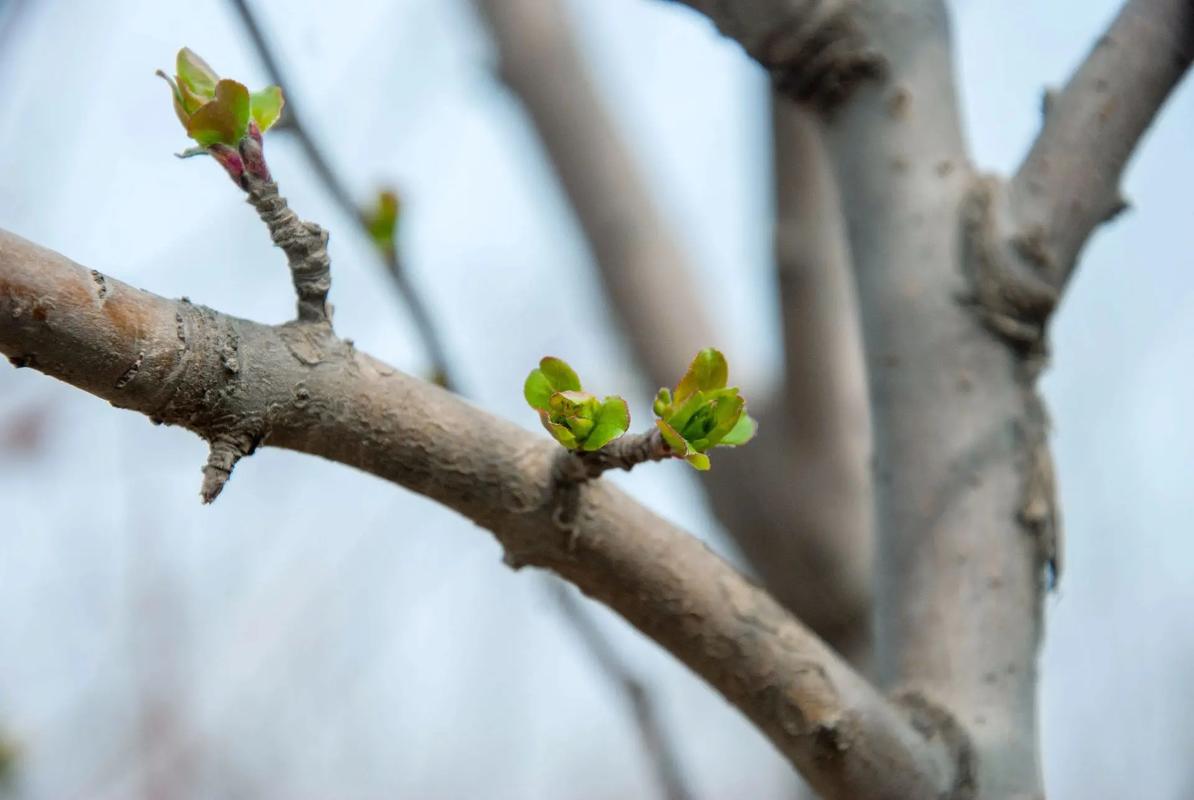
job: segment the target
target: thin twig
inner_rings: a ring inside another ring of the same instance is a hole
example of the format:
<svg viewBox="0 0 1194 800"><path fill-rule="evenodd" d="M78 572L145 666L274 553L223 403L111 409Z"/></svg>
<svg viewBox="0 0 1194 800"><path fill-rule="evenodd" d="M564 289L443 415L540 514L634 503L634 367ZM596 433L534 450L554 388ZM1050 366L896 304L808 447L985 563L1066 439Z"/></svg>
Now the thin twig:
<svg viewBox="0 0 1194 800"><path fill-rule="evenodd" d="M301 115L292 84L283 73L276 56L266 40L262 27L246 0L230 0L251 39L271 82L283 88L286 103L280 128L291 132L298 142L325 188L335 201L358 225L361 231L368 237L368 231L360 208L335 170L313 138ZM449 369L443 343L426 304L411 282L399 257L379 252L379 257L397 292L405 305L431 364L434 382L455 391L459 386Z"/></svg>
<svg viewBox="0 0 1194 800"><path fill-rule="evenodd" d="M548 579L549 586L562 616L569 622L593 661L625 701L635 719L643 748L653 769L661 791L667 800L687 800L693 796L686 785L678 759L660 719L650 693L640 680L634 676L586 610L576 599L572 591L560 580Z"/></svg>

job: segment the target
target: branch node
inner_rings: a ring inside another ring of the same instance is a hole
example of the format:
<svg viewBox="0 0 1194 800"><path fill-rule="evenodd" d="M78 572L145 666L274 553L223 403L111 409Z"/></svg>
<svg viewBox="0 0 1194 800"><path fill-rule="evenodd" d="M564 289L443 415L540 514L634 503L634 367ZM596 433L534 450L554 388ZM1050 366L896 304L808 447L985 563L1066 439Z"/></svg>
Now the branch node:
<svg viewBox="0 0 1194 800"><path fill-rule="evenodd" d="M849 97L853 90L865 80L882 79L886 74L886 61L869 43L858 27L853 3L810 3L792 12L766 34L752 41L741 23L718 24L726 34L734 35L728 28L739 28L744 47L771 72L776 89L797 102L827 114Z"/></svg>
<svg viewBox="0 0 1194 800"><path fill-rule="evenodd" d="M994 177L978 178L963 204L963 266L971 283L970 290L962 300L976 309L984 324L1022 354L1037 356L1042 361L1047 351L1045 326L1059 299L1059 291L1045 276L1051 273L1055 260L1047 245L1044 231L1037 228L1016 230L1003 183Z"/></svg>
<svg viewBox="0 0 1194 800"><path fill-rule="evenodd" d="M653 427L647 432L635 434L626 434L610 442L596 451L566 450L560 453L553 466L553 476L558 484L578 484L597 478L606 471L613 469L632 470L636 465L652 461L661 461L674 455L663 438L659 429Z"/></svg>

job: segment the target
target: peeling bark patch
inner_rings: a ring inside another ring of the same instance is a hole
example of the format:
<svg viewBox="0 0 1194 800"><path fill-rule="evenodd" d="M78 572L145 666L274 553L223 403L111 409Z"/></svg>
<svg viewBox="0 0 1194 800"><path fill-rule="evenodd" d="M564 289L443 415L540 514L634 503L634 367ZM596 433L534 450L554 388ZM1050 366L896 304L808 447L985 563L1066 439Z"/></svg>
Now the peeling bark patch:
<svg viewBox="0 0 1194 800"><path fill-rule="evenodd" d="M106 277L101 273L96 270L91 270L90 273L92 280L96 286L96 295L101 304L105 301L109 293L109 289L107 285Z"/></svg>
<svg viewBox="0 0 1194 800"><path fill-rule="evenodd" d="M235 331L230 330L227 335L220 348L220 352L221 362L226 372L232 375L236 375L240 370L240 364L238 356L239 352L239 337Z"/></svg>
<svg viewBox="0 0 1194 800"><path fill-rule="evenodd" d="M1063 539L1059 508L1056 497L1056 483L1052 458L1048 446L1048 417L1044 404L1036 390L1030 386L1025 390L1028 394L1028 417L1020 426L1019 434L1027 463L1023 465L1024 483L1021 506L1018 511L1018 521L1035 540L1038 563L1045 574L1045 588L1051 591L1056 589L1062 569Z"/></svg>
<svg viewBox="0 0 1194 800"><path fill-rule="evenodd" d="M136 376L140 370L144 360L145 355L145 351L139 351L134 363L120 376L113 387L118 390L124 389Z"/></svg>

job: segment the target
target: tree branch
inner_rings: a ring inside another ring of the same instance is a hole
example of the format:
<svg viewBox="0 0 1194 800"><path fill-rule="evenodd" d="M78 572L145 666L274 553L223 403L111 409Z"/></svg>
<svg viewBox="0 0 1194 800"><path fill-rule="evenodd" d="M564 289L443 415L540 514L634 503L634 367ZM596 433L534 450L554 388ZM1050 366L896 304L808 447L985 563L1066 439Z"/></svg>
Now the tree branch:
<svg viewBox="0 0 1194 800"><path fill-rule="evenodd" d="M472 0L490 28L497 49L501 77L523 103L553 163L584 232L606 290L639 359L654 386L670 386L693 352L713 342L714 332L692 278L697 273L655 205L630 152L606 110L582 59L563 6L554 0ZM808 467L782 436L766 436L750 447L720 455L717 469L704 483L714 511L774 596L835 645L848 646L866 615L867 576L857 568L851 536L821 535L822 529L805 523L811 507L798 503L791 484L808 478L795 470ZM766 431L785 428L778 414L763 413L760 426Z"/></svg>
<svg viewBox="0 0 1194 800"><path fill-rule="evenodd" d="M362 211L340 177L315 141L298 110L299 106L291 83L285 76L276 56L270 47L263 31L247 0L230 0L268 74L270 81L284 89L286 103L279 127L293 134L324 187L346 215L357 222L361 231L372 241ZM380 253L381 261L399 296L410 312L411 321L430 361L435 382L448 388L458 388L459 384L453 377L439 332L422 297L410 280L395 247Z"/></svg>
<svg viewBox="0 0 1194 800"><path fill-rule="evenodd" d="M1046 93L1043 129L1008 187L1016 229L1013 233L1016 252L1058 289L1064 286L1076 266L1078 255L1094 229L1127 207L1118 187L1124 168L1153 119L1194 60L1194 5L1187 0L1129 0L1060 93Z"/></svg>
<svg viewBox="0 0 1194 800"><path fill-rule="evenodd" d="M825 566L838 574L828 582L840 586L837 609L841 615L832 642L845 652L859 653L869 647L870 590L874 553L869 465L870 430L861 339L848 247L838 194L816 118L777 95L771 103L776 213L775 232L776 272L783 333L784 368L781 401L785 440L795 464L784 472L799 515L796 527L814 541L834 543L828 550L836 555Z"/></svg>
<svg viewBox="0 0 1194 800"><path fill-rule="evenodd" d="M890 703L802 625L700 543L599 480L581 486L575 526L565 530L555 520L556 499L550 464L557 446L475 408L443 390L401 374L334 337L328 327L291 323L273 327L233 318L185 301L171 301L133 288L8 233L0 232L0 351L15 365L33 367L158 422L180 425L210 439L232 424L256 426L262 443L328 458L363 470L420 493L463 514L494 533L511 564L549 568L617 612L684 662L745 713L826 797L897 798L938 796L957 780L957 739L923 707ZM229 371L224 353L234 342L240 369Z"/></svg>

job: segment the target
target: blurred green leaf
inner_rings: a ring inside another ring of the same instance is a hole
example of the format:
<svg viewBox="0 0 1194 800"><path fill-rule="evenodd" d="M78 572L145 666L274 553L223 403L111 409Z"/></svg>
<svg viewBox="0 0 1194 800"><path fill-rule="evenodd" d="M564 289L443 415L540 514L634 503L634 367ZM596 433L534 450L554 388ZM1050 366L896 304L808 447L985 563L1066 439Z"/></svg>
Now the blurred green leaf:
<svg viewBox="0 0 1194 800"><path fill-rule="evenodd" d="M400 209L400 201L396 192L392 190L379 191L373 206L363 211L362 216L370 236L374 243L383 251L391 251L396 247L397 231Z"/></svg>

